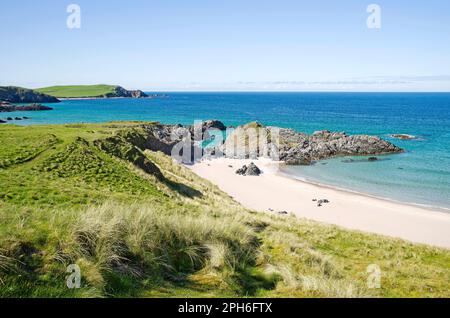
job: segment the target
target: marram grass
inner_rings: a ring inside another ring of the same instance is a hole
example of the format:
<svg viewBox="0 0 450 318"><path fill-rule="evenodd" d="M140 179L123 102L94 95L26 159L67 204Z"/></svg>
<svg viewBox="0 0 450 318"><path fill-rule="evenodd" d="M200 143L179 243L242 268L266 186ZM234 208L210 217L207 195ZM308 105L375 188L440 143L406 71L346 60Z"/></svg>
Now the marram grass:
<svg viewBox="0 0 450 318"><path fill-rule="evenodd" d="M288 297L450 297L450 251L326 225L289 216L274 216L245 209L209 182L200 178L161 153L139 150L128 142L146 137L140 123L111 123L92 125L63 125L26 127L0 126L0 159L2 164L0 170L0 297ZM74 263L81 269L81 289L70 289L66 287L67 267ZM369 288L369 265L376 265L381 271L380 288Z"/></svg>

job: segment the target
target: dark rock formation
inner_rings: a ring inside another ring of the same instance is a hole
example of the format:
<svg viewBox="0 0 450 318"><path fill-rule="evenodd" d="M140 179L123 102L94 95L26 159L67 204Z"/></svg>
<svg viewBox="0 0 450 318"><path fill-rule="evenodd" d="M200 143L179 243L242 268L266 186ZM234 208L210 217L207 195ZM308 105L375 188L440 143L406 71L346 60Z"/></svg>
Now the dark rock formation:
<svg viewBox="0 0 450 318"><path fill-rule="evenodd" d="M203 135L203 139L206 140L210 139L214 136L210 136L208 132L209 129L213 129L223 131L227 130L226 129L225 125L220 121L216 120L208 120L202 122L201 131L199 127L195 127L194 125L190 126L188 126L189 131L193 137L195 133L200 133L200 131Z"/></svg>
<svg viewBox="0 0 450 318"><path fill-rule="evenodd" d="M52 103L61 102L57 98L28 89L23 88L19 87L8 86L6 87L0 87L0 101L4 101L12 103Z"/></svg>
<svg viewBox="0 0 450 318"><path fill-rule="evenodd" d="M417 137L412 135L404 134L391 134L393 135L389 135L393 138L404 140L410 140L417 139Z"/></svg>
<svg viewBox="0 0 450 318"><path fill-rule="evenodd" d="M3 123L7 123L7 121L1 120L0 119L0 124Z"/></svg>
<svg viewBox="0 0 450 318"><path fill-rule="evenodd" d="M10 105L1 105L0 108L0 112L5 112L24 111L39 111L52 110L53 108L39 104L34 103L34 104L19 106L8 104Z"/></svg>
<svg viewBox="0 0 450 318"><path fill-rule="evenodd" d="M114 92L110 93L104 95L105 98L123 97L130 98L145 98L149 96L140 90L127 90L120 86L116 86L114 89Z"/></svg>
<svg viewBox="0 0 450 318"><path fill-rule="evenodd" d="M260 169L252 162L247 166L245 165L241 168L236 171L236 174L246 176L258 176L262 173Z"/></svg>
<svg viewBox="0 0 450 318"><path fill-rule="evenodd" d="M378 161L378 158L376 157L370 157L369 156L368 161Z"/></svg>
<svg viewBox="0 0 450 318"><path fill-rule="evenodd" d="M265 127L258 123L251 123L244 126L238 127L228 138L224 146L224 150L228 147L234 148L239 157L247 158L260 157L271 157L285 162L292 165L309 165L315 161L338 156L363 155L374 155L396 153L404 151L395 145L376 136L362 135L354 135L350 136L343 132L318 131L310 135L290 129L274 127ZM249 129L253 129L253 135L256 130L257 139L253 140L249 138ZM262 148L259 142L263 139L268 141L266 147Z"/></svg>

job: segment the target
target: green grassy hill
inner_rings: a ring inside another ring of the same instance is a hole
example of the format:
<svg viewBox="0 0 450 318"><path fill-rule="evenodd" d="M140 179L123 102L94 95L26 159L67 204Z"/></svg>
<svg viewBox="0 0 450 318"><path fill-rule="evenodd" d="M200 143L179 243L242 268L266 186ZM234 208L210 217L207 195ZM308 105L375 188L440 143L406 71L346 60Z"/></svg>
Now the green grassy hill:
<svg viewBox="0 0 450 318"><path fill-rule="evenodd" d="M208 297L231 296L284 297L347 297L364 296L387 297L450 297L450 251L412 244L399 240L347 230L289 216L274 216L245 209L211 183L200 178L162 153L141 149L146 136L145 127L139 123L109 123L102 124L37 126L23 127L9 125L0 127L0 256L0 297L119 297ZM81 289L66 288L66 269L69 264L77 264L82 271ZM382 272L380 289L369 289L367 266L377 264Z"/></svg>
<svg viewBox="0 0 450 318"><path fill-rule="evenodd" d="M59 98L72 98L95 97L102 97L107 94L112 94L117 86L111 85L77 85L73 86L55 86L35 89L35 91Z"/></svg>

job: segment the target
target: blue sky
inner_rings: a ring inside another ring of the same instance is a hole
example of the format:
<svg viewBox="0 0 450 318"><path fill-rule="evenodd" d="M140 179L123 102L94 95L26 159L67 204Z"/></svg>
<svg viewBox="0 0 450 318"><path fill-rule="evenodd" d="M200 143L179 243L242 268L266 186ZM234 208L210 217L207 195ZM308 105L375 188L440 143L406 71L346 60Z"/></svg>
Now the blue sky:
<svg viewBox="0 0 450 318"><path fill-rule="evenodd" d="M0 5L0 85L18 85L28 87L37 87L58 84L84 84L107 83L148 90L331 90L364 91L450 91L450 0L411 1L399 0L322 0L312 1L290 0L229 0L225 1L207 0L126 0L70 0L1 0ZM381 7L381 29L369 29L366 24L367 16L366 8L373 2ZM81 7L81 29L67 29L67 6L73 2Z"/></svg>

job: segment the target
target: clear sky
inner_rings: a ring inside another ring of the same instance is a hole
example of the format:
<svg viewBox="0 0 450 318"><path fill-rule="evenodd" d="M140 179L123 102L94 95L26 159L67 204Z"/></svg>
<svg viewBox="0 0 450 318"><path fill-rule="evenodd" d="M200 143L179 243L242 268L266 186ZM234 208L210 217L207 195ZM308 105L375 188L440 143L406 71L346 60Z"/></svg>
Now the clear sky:
<svg viewBox="0 0 450 318"><path fill-rule="evenodd" d="M450 1L446 0L309 0L125 0L0 0L0 85L18 85L32 88L60 84L83 84L106 83L147 90L337 90L360 91L450 91ZM81 29L69 29L66 24L68 4L77 3L81 9ZM373 2L381 7L381 29L367 28L367 6Z"/></svg>

